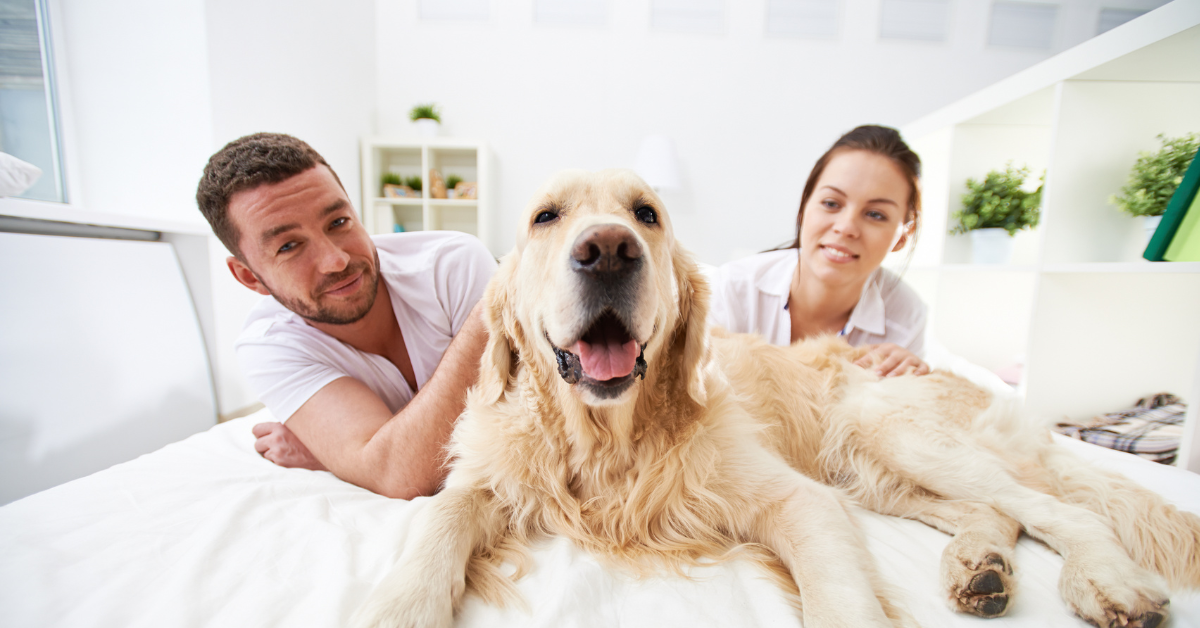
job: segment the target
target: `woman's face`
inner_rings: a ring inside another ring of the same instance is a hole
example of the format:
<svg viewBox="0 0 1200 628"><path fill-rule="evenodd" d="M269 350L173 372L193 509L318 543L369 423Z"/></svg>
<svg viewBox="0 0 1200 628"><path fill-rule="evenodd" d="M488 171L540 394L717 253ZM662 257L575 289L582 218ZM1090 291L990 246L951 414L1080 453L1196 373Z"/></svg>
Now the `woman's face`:
<svg viewBox="0 0 1200 628"><path fill-rule="evenodd" d="M901 169L890 159L872 152L860 150L848 150L834 155L825 167L805 207L800 236L802 271L834 286L860 284L880 265L889 251L897 250L903 246L904 223L908 220L909 185Z"/></svg>

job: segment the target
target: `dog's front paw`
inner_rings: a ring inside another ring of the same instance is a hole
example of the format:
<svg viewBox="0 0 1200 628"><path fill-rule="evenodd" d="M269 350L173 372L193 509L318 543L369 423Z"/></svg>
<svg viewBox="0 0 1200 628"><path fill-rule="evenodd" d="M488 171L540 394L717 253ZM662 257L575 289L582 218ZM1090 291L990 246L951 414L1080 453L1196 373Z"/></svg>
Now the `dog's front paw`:
<svg viewBox="0 0 1200 628"><path fill-rule="evenodd" d="M947 590L951 604L958 611L986 618L998 617L1006 612L1010 598L1015 592L1011 556L1004 558L1007 552L997 549L979 557L962 556L948 548L942 560L943 583Z"/></svg>
<svg viewBox="0 0 1200 628"><path fill-rule="evenodd" d="M1071 610L1091 624L1105 628L1156 628L1167 623L1169 602L1168 597L1157 577L1130 563L1125 569L1088 569L1068 561L1064 566L1060 582L1061 593Z"/></svg>
<svg viewBox="0 0 1200 628"><path fill-rule="evenodd" d="M449 628L453 622L453 601L451 595L433 592L422 586L405 586L399 579L387 580L374 590L361 607L355 612L349 624L351 628Z"/></svg>

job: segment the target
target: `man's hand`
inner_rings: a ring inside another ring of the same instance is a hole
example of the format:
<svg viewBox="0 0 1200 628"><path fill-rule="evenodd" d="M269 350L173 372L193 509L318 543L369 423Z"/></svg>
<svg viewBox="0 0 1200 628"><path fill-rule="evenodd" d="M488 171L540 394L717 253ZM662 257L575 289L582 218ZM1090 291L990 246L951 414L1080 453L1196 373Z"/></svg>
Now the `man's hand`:
<svg viewBox="0 0 1200 628"><path fill-rule="evenodd" d="M256 424L251 431L257 439L254 448L266 459L280 466L290 468L300 468L323 471L327 470L291 430L282 423L274 422Z"/></svg>
<svg viewBox="0 0 1200 628"><path fill-rule="evenodd" d="M871 368L874 363L874 372L883 377L888 377L908 374L919 375L924 375L930 372L929 366L913 353L892 343L884 343L869 346L870 351L854 363L862 368Z"/></svg>

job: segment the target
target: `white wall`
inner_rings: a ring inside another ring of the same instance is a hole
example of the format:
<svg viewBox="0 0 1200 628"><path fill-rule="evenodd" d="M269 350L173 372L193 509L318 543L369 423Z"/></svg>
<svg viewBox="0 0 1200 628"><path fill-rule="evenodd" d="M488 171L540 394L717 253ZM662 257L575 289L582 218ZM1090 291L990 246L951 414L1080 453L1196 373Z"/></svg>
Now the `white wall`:
<svg viewBox="0 0 1200 628"><path fill-rule="evenodd" d="M55 52L61 56L70 82L64 90L70 102L65 103L72 116L68 178L73 178L79 195L72 203L90 211L195 223L203 221L194 201L195 187L212 139L212 113L210 98L203 0L60 0L59 36L64 46Z"/></svg>
<svg viewBox="0 0 1200 628"><path fill-rule="evenodd" d="M833 41L807 40L764 36L766 2L725 1L726 31L720 34L664 33L649 29L650 0L609 0L607 27L589 28L534 24L532 0L492 2L488 21L419 20L417 0L378 0L377 11L379 133L397 136L411 135L406 113L415 102L434 101L443 107L444 134L488 141L495 156L497 251L507 250L513 243L516 216L535 188L553 172L565 167L631 167L642 137L661 132L675 140L687 189L664 199L674 208L680 237L705 262L720 263L791 239L800 191L813 161L838 135L863 122L901 125L1043 59L1054 52L987 48L988 1L954 0L948 43L878 41L879 0L843 0L840 37ZM1060 16L1055 51L1088 37L1088 28L1071 23L1089 15L1094 26L1098 2L1065 0Z"/></svg>
<svg viewBox="0 0 1200 628"><path fill-rule="evenodd" d="M288 133L305 140L321 153L341 178L354 204L359 203L359 137L374 132L375 39L373 26L374 0L341 0L337 3L318 0L206 0L208 54L212 97L211 103L214 133L211 153L237 137L260 131Z"/></svg>

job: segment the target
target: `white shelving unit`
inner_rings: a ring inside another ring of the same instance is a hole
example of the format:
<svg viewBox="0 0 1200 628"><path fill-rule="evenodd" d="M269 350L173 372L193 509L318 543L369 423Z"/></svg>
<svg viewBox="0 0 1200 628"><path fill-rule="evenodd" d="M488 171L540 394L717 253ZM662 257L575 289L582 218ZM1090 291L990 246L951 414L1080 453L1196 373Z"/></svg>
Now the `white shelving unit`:
<svg viewBox="0 0 1200 628"><path fill-rule="evenodd" d="M1200 263L1151 263L1140 258L1146 240L1140 220L1127 217L1106 200L1124 184L1138 152L1158 148L1157 134L1176 136L1200 130L1200 1L1178 0L908 125L902 132L924 160L924 226L909 279L930 304L932 333L953 352L994 370L1024 356L1024 378L1019 388L1028 411L1041 420L1081 419L1129 406L1136 398L1161 391L1174 392L1190 403L1179 465L1200 471ZM948 236L949 215L958 208L967 177L978 178L1010 161L1047 173L1041 225L1016 237L1013 263L1003 266L972 266L967 236Z"/></svg>
<svg viewBox="0 0 1200 628"><path fill-rule="evenodd" d="M379 138L364 138L362 142L362 214L364 225L370 233L390 233L396 231L453 230L469 233L476 236L495 252L491 239L489 195L491 190L487 146L483 143L447 138L434 138L418 141L391 140ZM456 175L466 182L477 182L477 199L435 199L430 196L430 170L437 170L443 178ZM382 175L391 172L404 178L421 177L422 187L420 198L386 198L382 196Z"/></svg>

